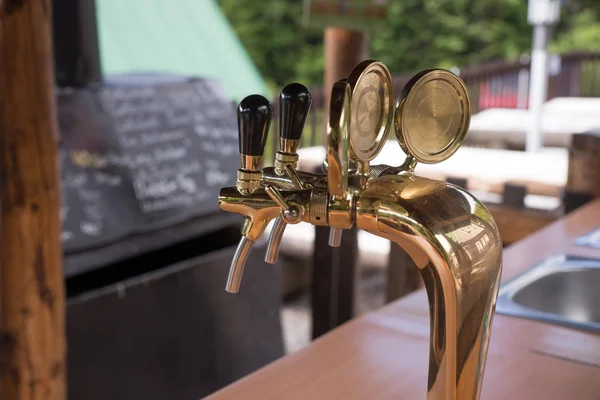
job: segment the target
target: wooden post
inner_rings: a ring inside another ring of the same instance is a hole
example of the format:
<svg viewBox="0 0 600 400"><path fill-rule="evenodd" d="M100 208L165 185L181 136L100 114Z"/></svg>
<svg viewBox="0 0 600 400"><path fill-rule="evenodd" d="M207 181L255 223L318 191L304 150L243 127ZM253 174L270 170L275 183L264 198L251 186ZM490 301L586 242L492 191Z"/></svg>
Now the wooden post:
<svg viewBox="0 0 600 400"><path fill-rule="evenodd" d="M367 33L360 31L354 31L343 28L333 27L326 27L324 35L325 69L324 77L325 113L326 115L329 109L329 102L333 85L337 81L348 77L354 68L368 57L368 37Z"/></svg>
<svg viewBox="0 0 600 400"><path fill-rule="evenodd" d="M1 377L0 399L62 400L66 398L65 371L65 307L59 211L60 205L57 144L58 140L53 79L51 24L51 0L0 0L0 57L2 68L0 76L0 202L1 206L0 237L0 373Z"/></svg>
<svg viewBox="0 0 600 400"><path fill-rule="evenodd" d="M344 230L340 248L332 248L328 246L329 228L316 227L315 236L313 263L312 309L312 334L315 338L351 319L354 313L355 301L355 287L358 272L357 265L358 252L357 235L358 229ZM325 100L324 115L326 124L332 85L337 81L348 77L356 65L367 58L368 42L366 33L358 31L351 31L347 29L328 27L325 31L325 64L324 87Z"/></svg>
<svg viewBox="0 0 600 400"><path fill-rule="evenodd" d="M53 25L54 60L56 83L60 86L83 87L102 80L96 18L96 0L53 0Z"/></svg>
<svg viewBox="0 0 600 400"><path fill-rule="evenodd" d="M600 130L593 130L588 132L576 134L572 136L572 142L569 151L568 176L563 199L565 213L569 213L592 199L600 197L600 181L598 177L600 173Z"/></svg>

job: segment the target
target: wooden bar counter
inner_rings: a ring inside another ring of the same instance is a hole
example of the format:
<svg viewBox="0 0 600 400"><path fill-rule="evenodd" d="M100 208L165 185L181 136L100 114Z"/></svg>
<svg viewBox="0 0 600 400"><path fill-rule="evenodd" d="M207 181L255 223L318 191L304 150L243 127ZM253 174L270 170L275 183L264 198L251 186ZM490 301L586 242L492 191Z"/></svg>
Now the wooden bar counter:
<svg viewBox="0 0 600 400"><path fill-rule="evenodd" d="M425 293L422 289L375 312L369 313L347 323L318 339L305 348L279 360L210 396L209 400L240 399L425 399L428 364L429 327L428 304ZM600 335L533 321L496 314L483 384L481 399L555 399L600 400ZM600 226L600 199L583 207L523 240L509 247L504 254L503 282L553 254L563 253L600 258L600 249L575 246L574 239Z"/></svg>

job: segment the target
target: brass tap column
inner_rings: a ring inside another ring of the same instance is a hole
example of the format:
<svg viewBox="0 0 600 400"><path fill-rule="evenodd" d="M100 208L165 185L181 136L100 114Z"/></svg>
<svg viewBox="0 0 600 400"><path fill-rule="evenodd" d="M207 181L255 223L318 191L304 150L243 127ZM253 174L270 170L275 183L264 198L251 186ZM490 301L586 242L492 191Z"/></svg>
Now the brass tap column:
<svg viewBox="0 0 600 400"><path fill-rule="evenodd" d="M365 60L347 78L333 84L327 122L326 174L314 174L295 170L296 148L308 111L305 88L297 84L289 85L282 93L282 137L275 167L259 170L258 151L248 144L248 132L252 132L251 139L264 144L270 107L264 98L246 99L241 103L240 144L243 163L237 187L222 189L219 198L220 209L246 216L242 239L232 265L227 290L233 292L238 290L244 263L252 244L263 232L270 221L276 219L267 254L267 261L275 262L285 224L303 222L331 228L330 245L338 245L343 230L354 226L397 243L409 254L423 277L428 296L431 322L429 365L428 400L479 399L499 283L502 261L502 245L497 228L488 210L471 194L453 185L417 176L414 172L417 163L440 163L457 151L468 130L470 115L470 102L466 86L456 75L444 70L422 71L407 83L394 106L390 73L381 62ZM369 165L385 144L392 125L404 156L400 154L398 166Z"/></svg>

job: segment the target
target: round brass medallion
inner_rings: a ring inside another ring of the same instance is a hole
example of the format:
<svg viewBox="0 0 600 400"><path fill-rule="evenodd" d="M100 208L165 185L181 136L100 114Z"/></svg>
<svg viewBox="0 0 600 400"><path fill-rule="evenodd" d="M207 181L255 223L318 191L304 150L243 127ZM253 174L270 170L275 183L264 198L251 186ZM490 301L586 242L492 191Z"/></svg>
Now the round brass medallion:
<svg viewBox="0 0 600 400"><path fill-rule="evenodd" d="M361 63L354 69L348 80L352 89L350 136L351 147L355 157L364 162L372 160L381 150L387 138L393 117L393 100L391 75L385 66L380 62L368 60Z"/></svg>
<svg viewBox="0 0 600 400"><path fill-rule="evenodd" d="M443 70L427 70L418 74L410 80L404 88L398 100L395 115L395 132L402 149L420 162L429 164L438 163L447 159L458 150L468 131L470 120L470 101L466 87L460 78L449 71Z"/></svg>

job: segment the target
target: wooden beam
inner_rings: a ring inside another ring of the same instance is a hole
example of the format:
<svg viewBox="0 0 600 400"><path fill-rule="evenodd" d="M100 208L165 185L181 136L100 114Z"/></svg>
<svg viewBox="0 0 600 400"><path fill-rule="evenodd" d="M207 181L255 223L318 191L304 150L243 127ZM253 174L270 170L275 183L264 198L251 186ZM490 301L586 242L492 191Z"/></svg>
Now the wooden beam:
<svg viewBox="0 0 600 400"><path fill-rule="evenodd" d="M60 205L58 163L58 135L54 95L51 32L51 0L4 0L0 5L0 59L3 63L0 78L0 202L1 206L0 237L0 372L1 378L0 399L62 400L66 399L65 370L65 307L59 211Z"/></svg>
<svg viewBox="0 0 600 400"><path fill-rule="evenodd" d="M358 230L354 228L343 231L341 247L333 248L328 246L329 227L315 226L315 245L313 259L313 282L311 295L312 313L312 335L313 339L318 337L353 318L355 309L356 287L358 276L357 260L358 256L358 242L357 238Z"/></svg>

